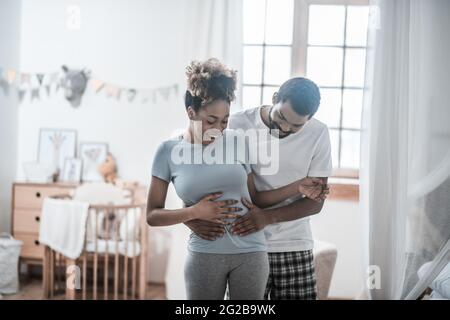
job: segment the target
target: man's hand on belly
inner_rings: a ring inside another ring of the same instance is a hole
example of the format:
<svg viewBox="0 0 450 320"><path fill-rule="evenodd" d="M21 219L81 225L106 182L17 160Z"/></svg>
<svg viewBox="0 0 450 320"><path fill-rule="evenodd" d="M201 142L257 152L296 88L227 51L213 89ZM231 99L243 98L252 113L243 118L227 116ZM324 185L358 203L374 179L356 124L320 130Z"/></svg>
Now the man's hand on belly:
<svg viewBox="0 0 450 320"><path fill-rule="evenodd" d="M269 225L268 217L262 210L253 204L248 200L242 197L242 203L248 208L248 212L244 215L236 220L232 225L231 230L233 234L241 236L245 236L252 233L262 230L268 223Z"/></svg>
<svg viewBox="0 0 450 320"><path fill-rule="evenodd" d="M185 222L185 225L189 227L194 233L203 239L212 241L218 239L216 238L222 237L225 231L224 229L224 225L215 222L203 220L196 219Z"/></svg>

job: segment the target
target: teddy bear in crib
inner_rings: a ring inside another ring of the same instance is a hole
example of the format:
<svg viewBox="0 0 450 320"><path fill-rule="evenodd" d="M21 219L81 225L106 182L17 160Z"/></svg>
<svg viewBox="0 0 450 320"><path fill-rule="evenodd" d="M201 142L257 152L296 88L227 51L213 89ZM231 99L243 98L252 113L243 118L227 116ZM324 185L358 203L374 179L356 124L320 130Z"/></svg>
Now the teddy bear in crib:
<svg viewBox="0 0 450 320"><path fill-rule="evenodd" d="M115 159L110 152L108 154L104 162L100 164L97 168L98 172L103 176L105 182L114 184L116 182L117 176L117 168Z"/></svg>

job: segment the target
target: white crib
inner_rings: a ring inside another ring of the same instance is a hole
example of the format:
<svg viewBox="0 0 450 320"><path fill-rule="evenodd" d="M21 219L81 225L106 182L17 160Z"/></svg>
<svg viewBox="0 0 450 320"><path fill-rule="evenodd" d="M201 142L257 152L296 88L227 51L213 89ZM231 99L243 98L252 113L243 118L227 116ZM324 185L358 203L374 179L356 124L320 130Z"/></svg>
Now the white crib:
<svg viewBox="0 0 450 320"><path fill-rule="evenodd" d="M147 226L145 216L146 204L130 204L128 205L90 205L86 228L85 242L83 251L79 258L75 260L65 257L46 246L45 251L43 273L43 282L44 298L54 298L56 293L65 291L66 299L145 299L146 295L147 275Z"/></svg>

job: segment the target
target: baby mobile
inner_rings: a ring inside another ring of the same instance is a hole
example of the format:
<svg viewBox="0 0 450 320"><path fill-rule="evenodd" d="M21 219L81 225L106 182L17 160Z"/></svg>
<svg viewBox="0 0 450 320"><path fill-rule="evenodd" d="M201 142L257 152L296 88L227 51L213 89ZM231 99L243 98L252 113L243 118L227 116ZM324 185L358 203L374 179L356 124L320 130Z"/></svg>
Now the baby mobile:
<svg viewBox="0 0 450 320"><path fill-rule="evenodd" d="M161 87L145 89L141 88L125 87L110 83L91 75L91 71L84 69L71 69L64 65L60 71L45 73L27 73L19 72L13 69L5 69L0 66L0 90L6 96L16 93L20 103L27 97L32 101L39 100L45 92L48 98L49 97L61 90L72 107L76 107L80 106L82 97L88 87L96 94L104 93L106 97L118 100L124 99L129 102L148 103L156 103L159 98L163 98L166 102L169 99L171 94L178 95L178 85L174 84Z"/></svg>

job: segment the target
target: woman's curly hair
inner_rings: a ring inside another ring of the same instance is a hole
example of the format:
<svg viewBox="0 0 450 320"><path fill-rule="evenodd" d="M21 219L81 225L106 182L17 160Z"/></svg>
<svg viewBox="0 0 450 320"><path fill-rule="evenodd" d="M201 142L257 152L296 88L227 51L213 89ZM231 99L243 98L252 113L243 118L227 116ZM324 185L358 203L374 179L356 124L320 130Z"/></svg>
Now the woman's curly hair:
<svg viewBox="0 0 450 320"><path fill-rule="evenodd" d="M211 58L202 62L198 61L194 61L186 68L187 84L187 89L185 99L185 105L187 109L190 105L196 112L201 107L215 100L224 100L229 102L229 103L235 99L236 79L236 71L229 68L223 64L216 58Z"/></svg>

